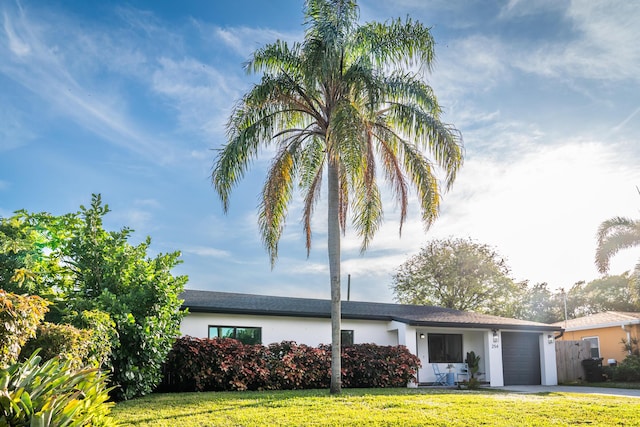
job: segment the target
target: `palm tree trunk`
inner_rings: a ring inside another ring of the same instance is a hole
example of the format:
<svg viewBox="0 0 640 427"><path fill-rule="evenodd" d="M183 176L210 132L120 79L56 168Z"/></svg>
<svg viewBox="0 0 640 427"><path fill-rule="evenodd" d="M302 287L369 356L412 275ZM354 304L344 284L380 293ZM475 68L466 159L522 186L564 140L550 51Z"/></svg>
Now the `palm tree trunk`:
<svg viewBox="0 0 640 427"><path fill-rule="evenodd" d="M330 394L338 394L341 392L341 301L340 276L340 236L339 213L339 198L338 167L334 161L329 158L328 165L328 250L331 293L331 330L332 336L331 369L331 377Z"/></svg>

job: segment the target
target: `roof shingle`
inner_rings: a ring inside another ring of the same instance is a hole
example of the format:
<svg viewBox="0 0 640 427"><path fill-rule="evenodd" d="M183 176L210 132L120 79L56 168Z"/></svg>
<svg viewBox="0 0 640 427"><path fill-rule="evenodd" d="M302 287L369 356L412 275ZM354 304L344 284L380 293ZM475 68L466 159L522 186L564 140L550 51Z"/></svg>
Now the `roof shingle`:
<svg viewBox="0 0 640 427"><path fill-rule="evenodd" d="M342 301L342 319L352 319L397 321L416 326L430 326L507 329L542 331L558 331L562 329L560 326L449 309L441 307L349 301ZM180 297L184 300L183 307L188 308L190 312L199 312L302 317L330 318L330 300L257 295L197 290L185 290Z"/></svg>

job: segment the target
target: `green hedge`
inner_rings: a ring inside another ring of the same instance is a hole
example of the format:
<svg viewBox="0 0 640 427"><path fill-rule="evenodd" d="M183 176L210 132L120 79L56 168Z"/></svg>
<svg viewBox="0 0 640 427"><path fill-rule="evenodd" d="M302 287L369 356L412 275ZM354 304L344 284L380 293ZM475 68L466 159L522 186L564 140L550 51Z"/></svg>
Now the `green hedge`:
<svg viewBox="0 0 640 427"><path fill-rule="evenodd" d="M330 383L330 369L331 347L325 344L317 348L286 341L265 346L259 345L245 345L234 339L201 339L190 337L182 337L176 341L164 367L164 379L157 391L209 391L328 388ZM403 387L414 379L421 362L403 346L378 346L370 343L342 347L342 379L344 387L358 388L375 387Z"/></svg>

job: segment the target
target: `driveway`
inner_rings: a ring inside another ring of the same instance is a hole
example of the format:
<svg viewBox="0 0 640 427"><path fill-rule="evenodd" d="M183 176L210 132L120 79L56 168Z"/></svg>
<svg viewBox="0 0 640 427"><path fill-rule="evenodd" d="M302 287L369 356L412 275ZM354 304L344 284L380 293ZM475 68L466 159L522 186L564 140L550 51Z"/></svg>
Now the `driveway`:
<svg viewBox="0 0 640 427"><path fill-rule="evenodd" d="M591 394L610 395L618 396L635 397L640 398L640 389L628 389L608 388L596 387L574 386L551 386L529 385L522 385L520 386L514 386L492 387L492 389L523 393L554 393L558 392Z"/></svg>

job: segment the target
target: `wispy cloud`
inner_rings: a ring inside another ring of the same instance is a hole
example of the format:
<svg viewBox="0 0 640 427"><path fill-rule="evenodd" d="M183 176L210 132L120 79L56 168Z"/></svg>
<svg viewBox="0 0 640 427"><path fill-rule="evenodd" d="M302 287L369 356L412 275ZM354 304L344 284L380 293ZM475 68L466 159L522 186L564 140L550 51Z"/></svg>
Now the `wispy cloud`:
<svg viewBox="0 0 640 427"><path fill-rule="evenodd" d="M186 253L190 253L198 256L210 258L223 259L227 259L231 257L231 253L227 251L211 247L201 246L188 246L182 250Z"/></svg>
<svg viewBox="0 0 640 427"><path fill-rule="evenodd" d="M214 33L216 37L234 51L241 57L248 59L253 52L267 44L273 43L277 40L283 40L288 42L299 41L302 39L302 33L283 33L271 29L243 27L214 27Z"/></svg>
<svg viewBox="0 0 640 427"><path fill-rule="evenodd" d="M640 78L640 46L637 42L637 23L640 19L640 9L632 2L612 0L599 2L583 1L573 1L566 11L566 20L572 25L575 36L568 40L562 40L539 47L533 52L513 52L516 65L528 72L560 78L583 78L607 81L629 80L636 81Z"/></svg>
<svg viewBox="0 0 640 427"><path fill-rule="evenodd" d="M156 163L162 163L189 158L193 148L202 149L210 138L223 135L226 117L243 84L236 76L242 76L242 70L238 67L237 74L224 74L188 55L183 38L165 28L150 13L128 8L119 8L118 16L127 24L120 28L84 27L69 16L61 15L48 16L46 20L35 11L6 7L3 13L3 31L0 35L0 72L41 99L54 113L70 119L76 124L112 144L126 148ZM165 122L142 122L140 109L146 104L153 104L154 109L165 109L169 122L176 120L170 116L177 112L178 129L171 129ZM148 86L147 98L134 98L125 88L132 83ZM196 136L201 143L173 144L177 134ZM110 70L106 75L102 68ZM56 22L55 27L48 22Z"/></svg>
<svg viewBox="0 0 640 427"><path fill-rule="evenodd" d="M240 91L246 84L231 76L226 76L210 66L192 58L177 61L166 57L158 59L159 67L153 72L152 87L154 91L169 100L169 104L177 110L180 125L184 130L193 131L202 136L224 136L225 123L234 101L240 96Z"/></svg>
<svg viewBox="0 0 640 427"><path fill-rule="evenodd" d="M58 24L55 28L42 22L35 22L26 10L19 9L16 11L4 10L4 33L0 40L0 53L4 59L0 64L0 72L42 99L59 114L70 118L80 126L98 135L111 143L125 147L138 153L157 160L165 159L172 150L167 146L161 149L162 143L152 136L147 134L127 117L127 102L114 91L106 91L108 83L86 73L72 58L76 56L83 57L85 51L77 51L83 46L76 41L93 37L88 32L77 32L77 26L65 25L66 17L62 16L55 17Z"/></svg>

